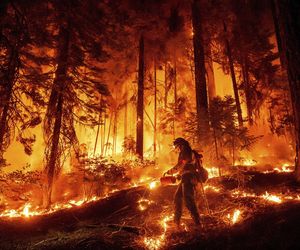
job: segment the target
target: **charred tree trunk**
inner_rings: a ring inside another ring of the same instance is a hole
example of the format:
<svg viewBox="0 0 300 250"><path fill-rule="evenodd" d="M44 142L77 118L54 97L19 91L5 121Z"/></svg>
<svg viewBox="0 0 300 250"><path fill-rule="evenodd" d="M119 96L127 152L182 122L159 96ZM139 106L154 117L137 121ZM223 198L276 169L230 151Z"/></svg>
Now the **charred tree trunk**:
<svg viewBox="0 0 300 250"><path fill-rule="evenodd" d="M154 60L154 139L153 137L154 142L153 143L154 159L156 159L156 155L157 147L156 149L157 135L157 83L156 66L156 60Z"/></svg>
<svg viewBox="0 0 300 250"><path fill-rule="evenodd" d="M47 206L51 205L51 200L53 183L55 172L58 166L57 165L57 157L59 157L59 141L62 123L63 103L63 98L62 94L59 94L58 98L56 114L55 115L55 121L53 130L53 134L49 158L47 165L47 173L48 185L47 192L48 190L47 201Z"/></svg>
<svg viewBox="0 0 300 250"><path fill-rule="evenodd" d="M248 121L250 126L253 125L253 114L252 116L253 110L251 102L250 86L249 77L249 70L247 56L245 55L243 59L242 66L242 70L244 86L244 90L246 102L247 110Z"/></svg>
<svg viewBox="0 0 300 250"><path fill-rule="evenodd" d="M125 92L126 90L125 94L125 98L124 96L125 102L124 117L124 140L125 140L128 134L128 127L127 123L128 117L128 99L127 86L126 84Z"/></svg>
<svg viewBox="0 0 300 250"><path fill-rule="evenodd" d="M99 115L97 128L96 137L94 147L94 151L93 153L95 158L95 155L97 147L99 135L101 123L102 115L102 96L101 94L100 105L100 113Z"/></svg>
<svg viewBox="0 0 300 250"><path fill-rule="evenodd" d="M219 153L217 139L216 133L215 129L213 129L213 133L214 141L215 148L216 158L218 162L218 169L219 175L221 178L221 169L219 163Z"/></svg>
<svg viewBox="0 0 300 250"><path fill-rule="evenodd" d="M175 126L176 121L177 109L177 67L176 58L175 56L174 71L174 77L173 75L174 79L174 103L173 120L173 137L175 140L176 136L176 130Z"/></svg>
<svg viewBox="0 0 300 250"><path fill-rule="evenodd" d="M273 21L276 38L278 50L279 55L280 59L281 67L284 68L286 67L286 60L283 52L283 48L282 41L280 33L280 27L278 17L277 5L276 0L270 0L271 9Z"/></svg>
<svg viewBox="0 0 300 250"><path fill-rule="evenodd" d="M60 161L59 143L62 125L63 113L63 108L64 90L66 83L67 78L69 46L69 33L68 28L61 26L59 36L60 47L58 53L58 60L56 73L50 98L48 106L48 110L54 110L47 115L51 114L55 117L46 117L49 119L54 119L54 123L52 131L50 131L51 134L49 138L51 138L51 142L49 142L50 152L49 151L46 167L46 171L48 184L47 189L47 206L51 205L51 200L53 184L54 177L55 173L59 167Z"/></svg>
<svg viewBox="0 0 300 250"><path fill-rule="evenodd" d="M192 4L192 16L193 32L194 34L193 38L194 54L195 76L196 97L197 117L197 127L198 131L199 141L204 133L209 129L209 122L208 101L207 86L206 82L205 73L205 60L203 39L202 28L202 22L200 12L200 0L194 0Z"/></svg>
<svg viewBox="0 0 300 250"><path fill-rule="evenodd" d="M280 1L279 5L280 15L280 20L282 24L283 30L283 35L282 40L284 43L284 49L287 65L287 70L292 103L294 116L295 134L296 145L295 168L295 176L297 181L300 182L300 97L300 32L299 34L300 26L300 2L297 0L288 0L286 1Z"/></svg>
<svg viewBox="0 0 300 250"><path fill-rule="evenodd" d="M225 35L225 42L226 52L228 59L229 64L230 72L233 88L235 100L236 107L238 118L239 126L242 127L243 125L242 111L240 101L237 84L236 77L234 69L234 65L232 56L230 44L228 38L226 37L227 31L227 27L224 21L223 24Z"/></svg>
<svg viewBox="0 0 300 250"><path fill-rule="evenodd" d="M118 122L118 111L116 111L115 114L114 119L113 134L113 155L116 155L117 143L117 132L118 126L117 128Z"/></svg>
<svg viewBox="0 0 300 250"><path fill-rule="evenodd" d="M4 104L2 109L0 121L0 164L3 159L3 154L7 147L5 140L5 136L8 131L8 122L9 112L13 90L14 85L15 81L16 73L18 69L18 64L17 62L18 56L17 52L15 48L12 48L10 59L8 65L8 69L5 81L5 93L2 100L3 104Z"/></svg>
<svg viewBox="0 0 300 250"><path fill-rule="evenodd" d="M106 111L103 116L103 124L101 132L101 156L103 156L104 152L105 141L106 125Z"/></svg>
<svg viewBox="0 0 300 250"><path fill-rule="evenodd" d="M164 76L164 106L165 110L167 108L168 100L168 65L169 64L165 63L164 72L165 70L164 74L165 78Z"/></svg>
<svg viewBox="0 0 300 250"><path fill-rule="evenodd" d="M111 130L111 126L114 121L115 117L114 113L111 113L109 120L109 124L107 136L105 145L104 156L106 156L108 150L110 137Z"/></svg>
<svg viewBox="0 0 300 250"><path fill-rule="evenodd" d="M143 35L141 35L139 43L139 59L138 80L138 86L137 107L137 120L136 141L136 153L142 160L143 158L143 133L144 113L143 115L144 109L144 39Z"/></svg>
<svg viewBox="0 0 300 250"><path fill-rule="evenodd" d="M210 44L208 42L207 49L207 54L205 66L207 74L208 88L208 92L209 100L212 100L215 96L216 98L216 90L214 74L213 64L211 48Z"/></svg>

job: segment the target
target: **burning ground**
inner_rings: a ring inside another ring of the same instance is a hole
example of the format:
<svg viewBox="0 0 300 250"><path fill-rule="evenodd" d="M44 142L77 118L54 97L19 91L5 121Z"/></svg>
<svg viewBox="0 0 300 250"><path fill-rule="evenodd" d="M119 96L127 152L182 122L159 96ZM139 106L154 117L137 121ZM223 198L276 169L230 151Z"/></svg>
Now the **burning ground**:
<svg viewBox="0 0 300 250"><path fill-rule="evenodd" d="M172 221L173 207L173 197L177 185L162 186L157 179L141 178L140 182L129 182L120 187L101 196L95 196L81 200L75 199L55 203L47 210L41 209L26 201L16 209L9 209L2 207L0 226L1 236L1 249L147 249L197 249L201 248L214 249L268 248L285 249L299 247L297 237L299 230L300 214L299 216L300 202L299 187L294 183L292 174L289 168L285 167L272 171L261 172L251 171L239 171L237 175L230 175L210 178L204 186L205 193L208 203L207 207L199 186L197 192L197 199L201 216L201 229L196 229L187 211L185 209L180 229L176 228Z"/></svg>

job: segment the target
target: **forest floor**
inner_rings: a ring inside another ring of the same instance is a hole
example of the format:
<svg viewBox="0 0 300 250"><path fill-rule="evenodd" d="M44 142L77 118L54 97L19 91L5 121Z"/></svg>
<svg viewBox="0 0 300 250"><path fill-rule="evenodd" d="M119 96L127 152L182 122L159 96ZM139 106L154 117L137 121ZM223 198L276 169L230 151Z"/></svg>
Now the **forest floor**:
<svg viewBox="0 0 300 250"><path fill-rule="evenodd" d="M226 177L209 179L205 186L205 191L209 206L209 210L205 209L203 198L198 198L201 217L201 228L195 228L187 210L184 210L181 228L176 228L172 221L173 207L173 197L177 186L160 186L152 190L145 186L135 187L117 192L106 198L76 207L55 212L51 214L26 218L12 218L0 220L0 249L201 249L300 249L299 235L300 231L300 194L300 187L294 183L291 173L270 173L244 172L242 180L242 187L238 187L239 180Z"/></svg>

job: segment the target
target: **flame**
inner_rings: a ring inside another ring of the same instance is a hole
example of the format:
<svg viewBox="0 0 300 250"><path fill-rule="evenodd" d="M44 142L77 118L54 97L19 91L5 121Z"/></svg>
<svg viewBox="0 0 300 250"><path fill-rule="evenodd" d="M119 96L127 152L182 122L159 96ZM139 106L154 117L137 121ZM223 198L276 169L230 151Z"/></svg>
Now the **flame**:
<svg viewBox="0 0 300 250"><path fill-rule="evenodd" d="M293 172L293 170L290 166L290 164L286 163L285 163L280 167L282 168L279 168L277 167L271 170L264 171L263 173L271 173L275 172L284 173L288 173Z"/></svg>
<svg viewBox="0 0 300 250"><path fill-rule="evenodd" d="M204 190L211 190L215 192L220 192L221 189L217 187L216 187L208 184L204 186Z"/></svg>
<svg viewBox="0 0 300 250"><path fill-rule="evenodd" d="M169 222L174 217L171 215L165 215L160 222L161 226L162 226L163 230L162 234L156 237L145 237L143 241L147 249L154 250L160 249L163 246L166 234L168 227L167 222Z"/></svg>
<svg viewBox="0 0 300 250"><path fill-rule="evenodd" d="M26 217L29 217L30 216L29 209L31 206L30 204L26 204L24 207L23 211L23 215Z"/></svg>
<svg viewBox="0 0 300 250"><path fill-rule="evenodd" d="M208 172L208 178L219 177L219 169L215 167L207 167L206 169Z"/></svg>
<svg viewBox="0 0 300 250"><path fill-rule="evenodd" d="M150 200L143 198L141 198L138 202L138 206L139 210L143 211L147 209L149 205L153 204L154 202Z"/></svg>
<svg viewBox="0 0 300 250"><path fill-rule="evenodd" d="M241 211L237 209L234 211L234 213L232 217L232 223L235 224L238 220L241 213Z"/></svg>
<svg viewBox="0 0 300 250"><path fill-rule="evenodd" d="M239 221L241 213L242 212L238 209L235 209L231 217L231 214L228 214L227 217L230 221L231 224L235 224Z"/></svg>
<svg viewBox="0 0 300 250"><path fill-rule="evenodd" d="M152 190L155 189L158 185L158 181L153 181L149 184L149 188Z"/></svg>
<svg viewBox="0 0 300 250"><path fill-rule="evenodd" d="M248 166L253 166L257 163L253 160L251 159L246 159L243 161L243 165Z"/></svg>
<svg viewBox="0 0 300 250"><path fill-rule="evenodd" d="M270 195L266 190L266 193L263 195L262 196L263 199L277 203L282 203L282 199L278 196L274 195Z"/></svg>
<svg viewBox="0 0 300 250"><path fill-rule="evenodd" d="M145 237L144 239L144 243L146 247L147 248L151 250L156 250L160 248L162 244L162 243L161 239L158 238L154 239L156 238Z"/></svg>

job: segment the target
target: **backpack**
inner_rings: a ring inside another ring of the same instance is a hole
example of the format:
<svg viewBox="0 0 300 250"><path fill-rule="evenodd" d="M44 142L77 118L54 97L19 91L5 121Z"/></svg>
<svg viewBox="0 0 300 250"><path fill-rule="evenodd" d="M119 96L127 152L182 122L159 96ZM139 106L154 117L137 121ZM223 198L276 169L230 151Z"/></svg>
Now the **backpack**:
<svg viewBox="0 0 300 250"><path fill-rule="evenodd" d="M195 159L194 158L195 162L196 172L197 180L202 183L205 183L207 181L208 177L208 172L202 165L202 161L203 155L198 153L197 151L193 150L193 152Z"/></svg>

